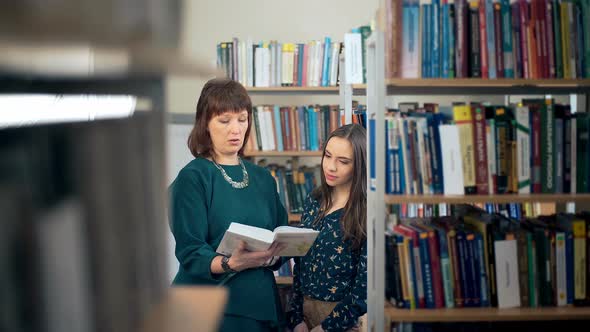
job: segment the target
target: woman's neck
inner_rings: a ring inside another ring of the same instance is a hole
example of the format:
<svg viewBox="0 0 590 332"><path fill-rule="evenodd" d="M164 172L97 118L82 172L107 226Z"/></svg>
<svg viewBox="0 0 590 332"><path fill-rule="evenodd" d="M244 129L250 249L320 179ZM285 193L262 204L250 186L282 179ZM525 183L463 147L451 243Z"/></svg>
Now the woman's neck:
<svg viewBox="0 0 590 332"><path fill-rule="evenodd" d="M228 165L238 165L239 161L238 154L233 154L229 155L221 154L213 152L211 158L208 159L213 159L217 164Z"/></svg>
<svg viewBox="0 0 590 332"><path fill-rule="evenodd" d="M339 186L333 187L332 192L332 206L333 206L332 210L339 208L341 208L345 206L349 198L351 186L350 187L350 184L343 186Z"/></svg>

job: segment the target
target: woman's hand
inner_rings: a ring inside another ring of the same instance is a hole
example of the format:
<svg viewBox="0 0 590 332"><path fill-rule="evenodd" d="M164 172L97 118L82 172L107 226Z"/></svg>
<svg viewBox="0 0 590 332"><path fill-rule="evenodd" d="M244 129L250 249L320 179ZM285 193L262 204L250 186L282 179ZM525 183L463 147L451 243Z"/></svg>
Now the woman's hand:
<svg viewBox="0 0 590 332"><path fill-rule="evenodd" d="M233 251L228 263L231 268L237 271L242 271L251 268L255 268L263 266L266 262L273 258L277 253L284 249L284 245L279 243L273 243L269 249L265 251L255 252L248 251L246 248L247 244L243 241L241 241L240 245Z"/></svg>
<svg viewBox="0 0 590 332"><path fill-rule="evenodd" d="M295 326L295 329L294 327L293 332L309 332L309 330L305 322L302 322Z"/></svg>

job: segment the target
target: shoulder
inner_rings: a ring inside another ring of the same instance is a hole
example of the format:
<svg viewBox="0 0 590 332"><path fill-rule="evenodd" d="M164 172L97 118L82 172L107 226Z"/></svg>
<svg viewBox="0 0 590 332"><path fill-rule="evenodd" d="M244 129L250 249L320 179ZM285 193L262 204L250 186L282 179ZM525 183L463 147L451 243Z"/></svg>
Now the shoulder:
<svg viewBox="0 0 590 332"><path fill-rule="evenodd" d="M247 160L242 159L243 163L251 177L253 177L259 180L263 180L270 183L274 184L275 179L267 168L259 166Z"/></svg>
<svg viewBox="0 0 590 332"><path fill-rule="evenodd" d="M193 187L196 185L203 185L206 180L206 174L210 173L210 168L209 161L203 158L195 158L185 165L179 172L177 176L170 186L170 189L174 190L177 189L185 189L188 187Z"/></svg>

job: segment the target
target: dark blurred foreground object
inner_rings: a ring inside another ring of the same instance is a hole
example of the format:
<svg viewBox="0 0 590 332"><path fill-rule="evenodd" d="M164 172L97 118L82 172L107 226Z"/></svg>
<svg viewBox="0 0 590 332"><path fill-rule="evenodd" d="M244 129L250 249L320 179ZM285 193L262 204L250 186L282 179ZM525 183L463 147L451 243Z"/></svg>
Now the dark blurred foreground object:
<svg viewBox="0 0 590 332"><path fill-rule="evenodd" d="M0 40L12 41L49 42L80 42L109 47L129 47L135 45L149 45L155 48L176 49L179 45L179 37L181 25L181 0L21 0L0 0Z"/></svg>

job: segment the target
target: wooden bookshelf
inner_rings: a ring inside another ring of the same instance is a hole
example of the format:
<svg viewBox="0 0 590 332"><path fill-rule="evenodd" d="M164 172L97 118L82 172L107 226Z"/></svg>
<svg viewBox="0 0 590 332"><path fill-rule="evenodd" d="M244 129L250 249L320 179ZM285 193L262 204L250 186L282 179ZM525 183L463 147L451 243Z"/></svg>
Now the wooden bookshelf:
<svg viewBox="0 0 590 332"><path fill-rule="evenodd" d="M456 79L386 79L387 94L409 93L416 95L420 95L427 94L431 95L442 94L491 94L495 93L502 94L523 94L548 93L567 93L586 92L590 86L590 79L484 79L468 78Z"/></svg>
<svg viewBox="0 0 590 332"><path fill-rule="evenodd" d="M294 214L290 213L288 216L288 220L290 224L293 223L298 223L301 219L301 214Z"/></svg>
<svg viewBox="0 0 590 332"><path fill-rule="evenodd" d="M248 157L322 157L322 151L281 151L283 152L275 151L244 151L244 155Z"/></svg>
<svg viewBox="0 0 590 332"><path fill-rule="evenodd" d="M223 310L226 304L228 295L227 290L219 287L196 286L194 287L174 287L170 288L163 301L154 307L146 318L140 331L145 332L151 332L170 331L174 332L189 331L204 331L211 332L216 331L223 316Z"/></svg>
<svg viewBox="0 0 590 332"><path fill-rule="evenodd" d="M275 278L277 285L292 285L293 283L293 277L291 276L275 276Z"/></svg>
<svg viewBox="0 0 590 332"><path fill-rule="evenodd" d="M401 204L416 203L433 204L444 203L451 204L474 203L524 203L528 202L551 203L584 202L590 202L590 194L507 194L503 195L386 195L385 200L385 204Z"/></svg>
<svg viewBox="0 0 590 332"><path fill-rule="evenodd" d="M339 86L319 87L303 87L295 86L293 87L246 87L246 90L250 93L261 93L268 94L266 93L281 94L298 94L302 93L313 94L331 94L335 95L339 94Z"/></svg>
<svg viewBox="0 0 590 332"><path fill-rule="evenodd" d="M472 322L495 321L529 321L552 320L590 319L590 307L550 307L528 308L514 308L502 309L485 307L479 308L428 309L417 309L413 310L405 309L400 309L387 305L385 309L385 313L386 317L395 322Z"/></svg>

